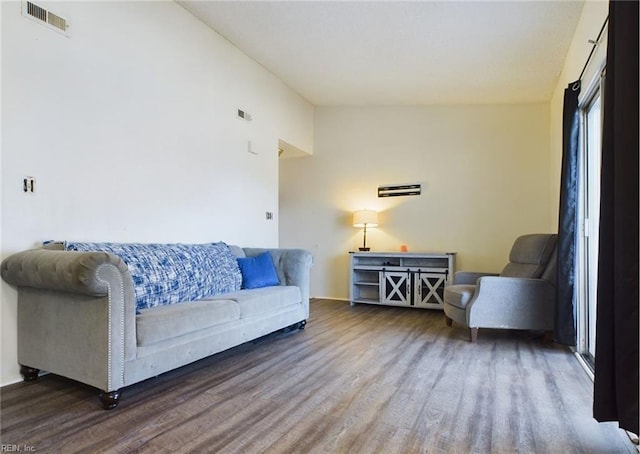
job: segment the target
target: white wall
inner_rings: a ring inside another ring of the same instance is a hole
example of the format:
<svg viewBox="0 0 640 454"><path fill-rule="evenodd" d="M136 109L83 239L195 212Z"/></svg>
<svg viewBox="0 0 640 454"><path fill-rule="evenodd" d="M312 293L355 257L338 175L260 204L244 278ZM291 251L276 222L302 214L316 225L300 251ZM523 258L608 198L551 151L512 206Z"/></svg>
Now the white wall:
<svg viewBox="0 0 640 454"><path fill-rule="evenodd" d="M319 297L348 298L348 252L362 245L362 230L351 227L352 211L364 208L380 210L380 228L369 230L368 243L376 251L399 251L400 244L406 244L410 251L458 251L458 269L498 271L503 267L514 239L520 234L553 231L549 213L550 190L549 105L544 103L515 105L474 105L407 107L315 108L314 156L281 161L280 211L281 215L280 246L307 247L313 251L315 260L311 280L311 295ZM377 186L391 183L422 183L422 196L377 199Z"/></svg>
<svg viewBox="0 0 640 454"><path fill-rule="evenodd" d="M551 168L551 176L552 186L550 207L552 220L554 221L553 228L557 229L557 225L559 205L560 178L562 159L562 116L564 91L568 84L578 79L593 46L588 40L595 40L608 14L608 1L586 1L569 49L550 104ZM583 83L587 83L599 59L602 59L602 54L606 54L606 44L603 43L585 72ZM606 39L606 29L604 35ZM583 86L583 91L587 87Z"/></svg>
<svg viewBox="0 0 640 454"><path fill-rule="evenodd" d="M158 242L192 242L223 241L236 244L274 246L278 244L278 139L304 150L312 152L313 107L263 68L173 2L47 2L43 5L70 22L70 39L21 16L19 2L2 2L2 235L0 244L2 257L49 239ZM2 332L1 384L19 380L16 353L16 291L2 281L1 296ZM28 197L21 192L21 179L27 175L36 177L37 195ZM254 120L245 123L235 117L238 107L249 112ZM265 221L265 211L275 212L275 221ZM249 139L257 155L246 152Z"/></svg>

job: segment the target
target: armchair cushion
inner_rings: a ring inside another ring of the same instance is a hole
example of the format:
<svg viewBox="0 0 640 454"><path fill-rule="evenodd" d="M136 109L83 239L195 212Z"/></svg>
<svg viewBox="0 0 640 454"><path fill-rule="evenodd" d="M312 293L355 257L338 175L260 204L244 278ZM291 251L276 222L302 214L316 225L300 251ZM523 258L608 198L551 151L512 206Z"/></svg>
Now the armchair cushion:
<svg viewBox="0 0 640 454"><path fill-rule="evenodd" d="M486 276L498 276L498 273L478 272L472 272L458 271L454 275L453 285L463 284L468 285L476 285L479 278Z"/></svg>
<svg viewBox="0 0 640 454"><path fill-rule="evenodd" d="M449 286L445 288L445 299L449 305L462 309L465 309L467 305L474 295L476 289L476 285L470 285L461 284Z"/></svg>

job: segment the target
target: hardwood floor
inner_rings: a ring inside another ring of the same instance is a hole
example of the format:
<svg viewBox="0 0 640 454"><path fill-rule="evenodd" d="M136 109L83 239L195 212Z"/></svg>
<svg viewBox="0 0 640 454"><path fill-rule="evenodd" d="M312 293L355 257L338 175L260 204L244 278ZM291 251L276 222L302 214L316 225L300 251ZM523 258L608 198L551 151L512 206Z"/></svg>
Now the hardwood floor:
<svg viewBox="0 0 640 454"><path fill-rule="evenodd" d="M446 327L442 312L361 305L351 307L345 302L315 299L311 304L311 315L305 331L274 334L125 389L117 410L102 411L94 389L50 374L35 382L10 385L1 390L0 424L3 446L18 445L23 453L32 447L36 452L263 453L609 453L638 453L613 423L599 424L591 418L592 384L571 353L560 346L546 346L527 332L481 330L476 345L467 342L467 331L459 327Z"/></svg>

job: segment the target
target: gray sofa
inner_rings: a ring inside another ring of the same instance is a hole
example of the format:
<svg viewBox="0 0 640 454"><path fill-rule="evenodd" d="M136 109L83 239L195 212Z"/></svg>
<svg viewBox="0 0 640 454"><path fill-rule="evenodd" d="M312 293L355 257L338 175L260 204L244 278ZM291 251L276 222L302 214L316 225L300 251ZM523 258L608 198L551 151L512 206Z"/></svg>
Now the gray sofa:
<svg viewBox="0 0 640 454"><path fill-rule="evenodd" d="M129 267L116 255L105 252L81 252L64 250L54 246L16 253L2 261L1 272L3 280L18 287L18 358L25 381L36 380L40 371L47 371L99 388L104 409L116 408L122 388L265 335L285 328L303 328L309 315L309 275L312 259L310 252L299 249L269 249L229 247L233 255L240 257L254 257L268 250L276 268L279 285L241 290L210 296L194 301L187 301L143 309L136 309L134 285Z"/></svg>

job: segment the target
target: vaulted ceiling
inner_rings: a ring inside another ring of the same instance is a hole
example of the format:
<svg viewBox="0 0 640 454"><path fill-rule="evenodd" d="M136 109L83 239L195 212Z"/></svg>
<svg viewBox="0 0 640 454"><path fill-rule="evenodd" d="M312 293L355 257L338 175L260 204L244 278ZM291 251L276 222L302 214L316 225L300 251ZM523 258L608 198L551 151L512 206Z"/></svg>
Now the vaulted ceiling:
<svg viewBox="0 0 640 454"><path fill-rule="evenodd" d="M550 100L585 1L417 1L407 2L385 1L199 1L178 1L183 7L270 71L314 105L404 105L482 103L544 102Z"/></svg>

